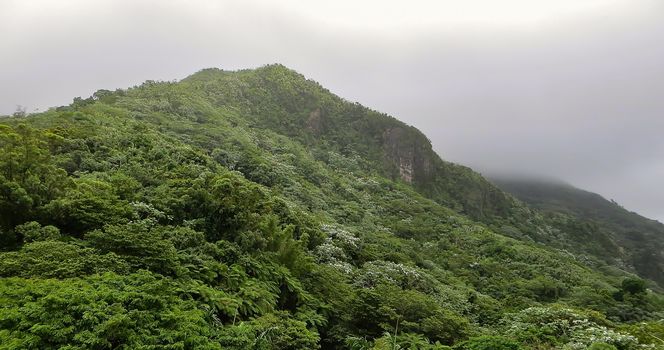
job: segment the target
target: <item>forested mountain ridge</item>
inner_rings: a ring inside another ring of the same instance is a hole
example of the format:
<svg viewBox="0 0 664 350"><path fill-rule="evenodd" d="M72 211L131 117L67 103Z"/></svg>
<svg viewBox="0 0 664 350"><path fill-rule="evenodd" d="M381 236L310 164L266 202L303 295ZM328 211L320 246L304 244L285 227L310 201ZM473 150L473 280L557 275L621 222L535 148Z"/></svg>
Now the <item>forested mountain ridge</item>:
<svg viewBox="0 0 664 350"><path fill-rule="evenodd" d="M459 349L644 349L661 347L664 300L644 281L621 270L536 242L544 219L467 168L441 161L422 133L390 117L343 100L281 65L234 72L206 69L180 82L148 82L128 90L98 91L92 97L27 117L4 118L0 124L0 235L4 249L0 256L0 349L444 349L449 346Z"/></svg>
<svg viewBox="0 0 664 350"><path fill-rule="evenodd" d="M547 214L553 224L564 224L562 218L573 217L579 229L569 232L583 232L593 235L596 240L602 239L609 245L613 245L613 249L608 248L604 251L609 259L621 259L617 263L628 265L641 275L664 285L664 224L654 220L649 219L627 210L613 201L608 200L597 194L579 189L564 183L537 179L507 178L491 178L498 186L533 207Z"/></svg>
<svg viewBox="0 0 664 350"><path fill-rule="evenodd" d="M257 69L230 73L215 69L204 70L185 79L183 83L190 85L192 89L205 92L209 100L220 106L233 106L251 118L252 126L268 129L293 138L310 147L332 149L343 154L355 155L369 162L368 167L393 180L400 180L410 184L422 194L477 219L489 221L496 216L508 216L513 205L512 201L493 185L471 169L444 161L434 152L428 138L417 129L387 115L369 109L356 103L350 103L332 94L317 83L277 63Z"/></svg>

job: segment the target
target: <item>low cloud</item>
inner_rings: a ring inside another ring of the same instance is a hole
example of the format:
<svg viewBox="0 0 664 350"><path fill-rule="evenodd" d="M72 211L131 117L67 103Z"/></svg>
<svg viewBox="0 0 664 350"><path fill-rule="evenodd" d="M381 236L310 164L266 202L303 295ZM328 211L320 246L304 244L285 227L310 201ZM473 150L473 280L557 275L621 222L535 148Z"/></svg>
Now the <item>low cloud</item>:
<svg viewBox="0 0 664 350"><path fill-rule="evenodd" d="M664 5L657 1L589 0L583 8L563 0L567 7L538 7L547 11L525 13L518 0L509 0L515 6L496 14L458 7L454 2L418 2L411 8L382 2L359 5L341 2L335 7L317 7L309 2L217 1L66 1L62 2L9 0L0 4L0 114L11 114L19 103L31 111L69 103L74 96L90 96L95 90L128 87L148 79L177 80L205 67L248 68L278 61L316 80L339 95L390 114L425 131L443 158L471 166L484 173L544 175L559 178L612 199L641 214L664 221L664 137Z"/></svg>

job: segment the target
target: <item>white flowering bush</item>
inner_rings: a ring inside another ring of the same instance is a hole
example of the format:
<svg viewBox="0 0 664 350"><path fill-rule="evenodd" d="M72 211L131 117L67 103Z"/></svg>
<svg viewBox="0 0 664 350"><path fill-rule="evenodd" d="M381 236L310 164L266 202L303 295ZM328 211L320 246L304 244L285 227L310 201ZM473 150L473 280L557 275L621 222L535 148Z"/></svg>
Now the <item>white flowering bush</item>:
<svg viewBox="0 0 664 350"><path fill-rule="evenodd" d="M572 339L566 346L570 349L585 349L589 346L595 343L604 343L612 345L619 349L640 349L645 348L640 346L637 338L633 336L620 333L607 328L603 326L599 326L585 320L574 322L571 329Z"/></svg>
<svg viewBox="0 0 664 350"><path fill-rule="evenodd" d="M326 224L321 226L321 230L327 234L325 242L318 246L314 253L316 259L319 263L323 263L333 267L347 274L351 273L354 268L349 262L349 259L347 253L358 248L359 239L349 232L336 226Z"/></svg>
<svg viewBox="0 0 664 350"><path fill-rule="evenodd" d="M318 262L325 263L329 263L339 261L345 261L347 257L343 249L339 247L328 241L327 241L317 247L315 253Z"/></svg>
<svg viewBox="0 0 664 350"><path fill-rule="evenodd" d="M333 225L323 224L320 229L327 234L329 240L335 244L344 247L353 248L357 248L360 240L351 233L343 229Z"/></svg>
<svg viewBox="0 0 664 350"><path fill-rule="evenodd" d="M348 172L346 173L360 172L361 170L362 164L366 162L359 155L355 154L347 156L330 150L327 154L327 165L333 169L340 172Z"/></svg>
<svg viewBox="0 0 664 350"><path fill-rule="evenodd" d="M403 288L427 289L431 289L430 282L419 269L401 264L387 261L373 261L365 264L360 271L358 271L353 284L360 287L371 288L384 283L396 285Z"/></svg>
<svg viewBox="0 0 664 350"><path fill-rule="evenodd" d="M557 306L548 307L532 307L515 314L508 315L503 320L504 333L508 336L529 344L550 344L568 350L577 350L586 349L593 344L598 343L610 344L620 350L648 349L647 346L640 345L636 337L618 332L607 327L609 324L600 313L580 311Z"/></svg>

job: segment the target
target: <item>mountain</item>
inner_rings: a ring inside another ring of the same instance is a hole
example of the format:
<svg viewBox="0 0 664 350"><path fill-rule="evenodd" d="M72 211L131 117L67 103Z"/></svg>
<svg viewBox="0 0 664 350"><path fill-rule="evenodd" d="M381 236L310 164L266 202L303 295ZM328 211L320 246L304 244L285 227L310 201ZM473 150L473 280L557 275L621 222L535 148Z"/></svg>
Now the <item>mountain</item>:
<svg viewBox="0 0 664 350"><path fill-rule="evenodd" d="M440 159L423 133L389 116L345 100L280 64L236 72L208 68L178 82L154 82L115 91L99 90L90 98L75 98L72 104L23 117L5 117L0 125L0 349L448 349L637 349L658 347L664 335L664 297L649 282L612 263L566 249L569 243L553 239L571 236L555 228L546 213L530 208L470 169Z"/></svg>
<svg viewBox="0 0 664 350"><path fill-rule="evenodd" d="M444 161L433 151L430 141L418 130L384 114L366 108L356 103L350 103L332 94L317 83L306 79L300 74L281 65L270 65L255 71L226 72L216 69L206 69L187 78L182 82L197 91L206 91L207 97L215 106L232 107L242 111L243 116L251 118L252 127L271 130L289 137L310 148L322 148L344 154L352 154L369 163L368 167L386 178L407 183L425 196L458 210L476 219L488 221L497 216L509 214L512 204L509 198L478 174L468 168Z"/></svg>
<svg viewBox="0 0 664 350"><path fill-rule="evenodd" d="M597 194L579 189L565 183L545 180L502 177L492 179L499 187L535 208L545 213L552 219L571 218L580 227L585 229L576 230L571 234L589 233L597 237L601 237L601 241L606 242L604 251L596 252L600 256L607 252L606 257L620 259L617 263L624 264L643 276L664 285L664 225L657 221L649 219L627 210L615 202L608 200ZM587 236L573 236L577 241L586 240Z"/></svg>

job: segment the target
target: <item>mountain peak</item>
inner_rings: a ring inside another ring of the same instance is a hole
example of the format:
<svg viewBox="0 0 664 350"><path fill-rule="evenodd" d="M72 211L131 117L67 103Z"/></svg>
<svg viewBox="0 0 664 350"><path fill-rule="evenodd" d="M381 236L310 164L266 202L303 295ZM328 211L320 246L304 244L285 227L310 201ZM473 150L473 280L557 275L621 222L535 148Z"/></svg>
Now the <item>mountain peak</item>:
<svg viewBox="0 0 664 350"><path fill-rule="evenodd" d="M304 79L304 76L298 72L280 63L274 63L270 64L266 64L255 68L248 68L233 70L226 70L216 67L204 68L185 78L183 81L208 79L216 77L217 78L233 74L251 73L263 76L267 76L275 74L287 75L293 77Z"/></svg>
<svg viewBox="0 0 664 350"><path fill-rule="evenodd" d="M511 198L471 169L441 160L424 133L392 117L342 99L283 65L271 65L249 70L231 71L205 69L180 82L148 83L126 90L99 90L93 97L42 113L3 120L0 131L0 251L0 280L3 320L0 342L13 348L106 347L143 348L157 344L173 348L246 349L251 347L282 349L404 348L435 349L451 345L456 349L588 347L600 328L604 340L620 346L628 338L637 350L636 338L620 334L628 325L619 321L641 321L661 316L659 293L646 291L646 281L628 277L617 262L609 269L589 253L616 248L609 236L597 234L596 225L558 214L551 219ZM532 330L555 324L565 328L555 334L534 334ZM563 233L572 232L577 240L557 245ZM96 316L80 322L82 311Z"/></svg>

